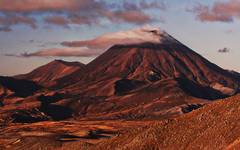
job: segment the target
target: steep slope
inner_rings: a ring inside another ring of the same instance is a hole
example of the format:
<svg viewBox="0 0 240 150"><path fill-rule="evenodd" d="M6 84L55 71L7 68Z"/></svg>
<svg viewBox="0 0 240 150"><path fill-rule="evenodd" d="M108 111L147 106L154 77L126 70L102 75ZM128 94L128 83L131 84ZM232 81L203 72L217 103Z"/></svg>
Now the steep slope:
<svg viewBox="0 0 240 150"><path fill-rule="evenodd" d="M57 80L74 72L78 70L84 69L85 65L79 62L68 62L60 60L56 60L38 68L27 74L15 76L19 79L24 79L33 81L45 86L51 86L55 84L56 80Z"/></svg>
<svg viewBox="0 0 240 150"><path fill-rule="evenodd" d="M33 95L39 90L41 89L41 86L31 81L26 80L22 80L9 77L0 77L0 106L3 106L4 104L3 102L5 98L18 98L16 97L24 98Z"/></svg>
<svg viewBox="0 0 240 150"><path fill-rule="evenodd" d="M222 98L233 95L239 92L240 81L238 76L225 70L210 62L175 39L166 33L159 30L142 31L151 34L158 35L160 40L158 42L130 44L126 45L115 45L87 65L84 72L78 71L58 80L57 87L61 87L58 91L74 95L74 99L70 99L64 104L74 110L75 114L83 118L112 119L136 119L156 117L163 118L173 117L200 107L211 100Z"/></svg>
<svg viewBox="0 0 240 150"><path fill-rule="evenodd" d="M240 128L239 123L240 115L240 95L238 95L224 100L220 100L188 114L182 116L175 119L167 120L154 124L150 127L144 129L142 128L134 130L128 132L128 134L118 136L108 141L101 143L92 149L96 150L104 149L108 150L117 149L125 150L130 149L134 150L163 149L219 149L240 149Z"/></svg>
<svg viewBox="0 0 240 150"><path fill-rule="evenodd" d="M175 39L165 32L158 29L137 31L149 35L146 37L153 37L154 41L143 41L141 36L141 43L136 43L124 45L117 45L113 46L104 53L88 64L82 69L78 69L67 75L61 76L62 69L56 69L59 62L50 63L39 75L43 75L39 83L50 85L53 87L51 91L44 91L41 95L37 95L34 99L42 104L37 109L45 111L50 106L59 107L62 114L65 109L69 111L66 116L70 118L74 117L82 119L162 119L174 117L201 107L207 103L217 99L233 95L239 92L240 79L237 75L225 70L210 62ZM28 76L33 80L36 76ZM44 109L39 108L44 104ZM54 95L62 95L59 97Z"/></svg>
<svg viewBox="0 0 240 150"><path fill-rule="evenodd" d="M70 88L79 88L83 84L87 85L105 81L110 82L116 81L123 79L135 80L147 83L151 83L166 79L170 79L178 80L182 84L196 84L202 87L209 88L213 90L218 91L224 95L233 95L239 90L239 77L236 75L227 71L208 61L204 58L179 42L165 32L157 31L147 31L151 34L157 34L161 40L159 43L144 43L138 44L118 45L114 46L88 64L87 64L85 72L76 72L59 81L59 84L64 84L69 85Z"/></svg>

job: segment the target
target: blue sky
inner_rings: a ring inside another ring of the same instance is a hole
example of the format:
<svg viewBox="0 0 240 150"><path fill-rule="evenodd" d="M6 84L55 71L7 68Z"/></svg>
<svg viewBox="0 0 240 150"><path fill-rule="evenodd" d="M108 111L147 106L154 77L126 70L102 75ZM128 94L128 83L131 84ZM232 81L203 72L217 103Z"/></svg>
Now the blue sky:
<svg viewBox="0 0 240 150"><path fill-rule="evenodd" d="M37 28L34 29L26 25L18 24L11 26L11 32L0 32L0 75L12 75L26 73L39 66L47 63L55 59L63 59L69 61L78 61L86 63L94 59L94 56L90 57L25 57L5 56L5 54L10 54L19 55L25 52L32 53L42 49L59 48L63 47L59 44L64 41L75 41L91 39L106 33L127 30L140 27L147 25L158 27L165 30L170 34L183 43L216 64L226 69L240 71L240 63L238 63L238 58L240 55L240 45L238 41L240 37L240 31L239 27L240 23L238 18L234 18L234 21L228 22L215 20L213 21L200 21L194 12L185 10L190 9L196 9L195 6L199 5L197 0L173 0L163 1L159 0L158 2L164 2L166 9L154 8L143 10L148 15L153 17L157 20L153 22L145 22L140 24L130 23L126 21L120 22L112 22L108 20L100 18L101 24L94 24L90 25L86 24L72 24L67 27L56 25L46 24L41 19L43 15L46 16L51 15L48 11L41 14L37 13L30 14L38 21ZM219 1L209 0L203 0L199 3L210 8ZM229 52L223 53L219 53L218 50L226 47L229 48ZM0 5L0 12L5 13L7 12ZM221 2L229 3L232 0L226 0ZM141 0L135 0L131 3L137 3ZM104 1L108 4L114 1ZM123 0L119 0L118 3L123 3Z"/></svg>

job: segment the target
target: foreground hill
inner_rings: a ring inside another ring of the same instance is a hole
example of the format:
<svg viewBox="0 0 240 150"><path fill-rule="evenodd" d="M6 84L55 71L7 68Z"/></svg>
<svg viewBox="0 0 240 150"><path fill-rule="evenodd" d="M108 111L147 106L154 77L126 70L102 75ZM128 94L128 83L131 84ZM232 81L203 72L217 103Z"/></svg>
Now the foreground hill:
<svg viewBox="0 0 240 150"><path fill-rule="evenodd" d="M15 76L15 78L22 79L30 80L35 82L41 85L47 86L47 87L55 85L56 81L57 80L65 76L69 75L75 71L83 69L85 66L85 65L79 62L68 62L60 60L55 60L45 65L38 68L27 74Z"/></svg>
<svg viewBox="0 0 240 150"><path fill-rule="evenodd" d="M121 135L105 142L101 143L92 149L103 149L108 150L118 149L125 150L129 149L134 150L165 149L230 149L240 149L240 128L239 124L240 116L240 95L236 95L238 96L231 97L224 100L220 100L190 113L182 116L175 119L166 120L155 124L145 129L139 128L141 129L129 131L128 134Z"/></svg>
<svg viewBox="0 0 240 150"><path fill-rule="evenodd" d="M0 137L0 149L26 149L33 150L37 149L60 150L64 149L65 150L104 150L138 150L165 149L169 150L176 149L182 150L189 149L196 149L217 150L228 149L226 150L240 149L240 128L239 124L240 116L240 95L236 96L214 102L190 113L181 116L174 119L169 119L161 121L129 121L117 120L113 121L109 120L99 121L77 121L79 120L51 122L49 121L30 124L9 124L4 128L0 127L1 134Z"/></svg>

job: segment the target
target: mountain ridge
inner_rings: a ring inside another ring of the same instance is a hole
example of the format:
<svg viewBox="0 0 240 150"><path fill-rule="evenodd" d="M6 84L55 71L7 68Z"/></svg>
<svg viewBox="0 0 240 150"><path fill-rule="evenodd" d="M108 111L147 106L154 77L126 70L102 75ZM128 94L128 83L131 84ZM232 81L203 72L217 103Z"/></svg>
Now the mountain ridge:
<svg viewBox="0 0 240 150"><path fill-rule="evenodd" d="M29 73L15 76L13 77L20 79L24 79L31 80L38 83L39 84L48 87L53 86L58 79L68 75L78 70L84 69L85 66L86 65L79 62L69 62L61 60L55 60L45 65L39 67L35 69Z"/></svg>
<svg viewBox="0 0 240 150"><path fill-rule="evenodd" d="M61 72L66 66L57 69L56 64L62 64L62 61L55 61L47 67L43 67L43 72L40 71L36 73L37 76L42 75L47 88L37 95L33 96L36 102L41 104L37 109L45 111L49 108L58 108L60 113L64 114L64 109L69 110L63 119L73 118L97 120L106 119L141 119L148 118L163 119L177 116L187 112L186 110L194 110L214 100L231 96L237 94L239 90L240 81L238 76L217 66L178 41L166 33L167 37L166 42L163 35L151 30L143 34L149 34L148 39L152 40L151 38L152 34L159 36L162 41L158 43L154 42L114 45L101 55L88 64L76 69L74 64L74 71L70 71L62 76ZM142 35L142 32L134 31L134 36ZM44 75L48 72L50 67L50 77ZM53 110L50 114L53 119L55 115ZM43 110L41 106L45 106ZM47 103L43 101L46 99Z"/></svg>

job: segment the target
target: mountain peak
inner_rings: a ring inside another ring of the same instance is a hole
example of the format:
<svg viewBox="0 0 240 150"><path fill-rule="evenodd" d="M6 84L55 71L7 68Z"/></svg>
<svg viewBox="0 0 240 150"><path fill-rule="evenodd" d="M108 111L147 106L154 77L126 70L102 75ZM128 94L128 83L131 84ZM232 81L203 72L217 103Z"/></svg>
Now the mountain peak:
<svg viewBox="0 0 240 150"><path fill-rule="evenodd" d="M141 43L129 44L130 42L113 46L104 53L88 64L86 65L87 71L80 76L79 74L75 74L70 78L69 83L64 82L71 86L79 87L83 84L92 82L94 84L97 82L109 79L116 79L114 78L123 79L136 80L148 83L152 83L169 79L176 80L179 84L183 85L184 90L191 91L191 89L184 89L184 88L189 86L184 85L189 84L203 88L207 88L223 95L232 95L238 90L239 86L238 78L214 64L210 62L186 46L176 40L164 31L157 29L153 30L152 28L148 29L143 28L119 33L122 39L128 32L129 38L136 39L136 37L143 39ZM218 94L211 96L206 96L209 100L218 97ZM200 93L192 93L199 97L205 93L198 92Z"/></svg>
<svg viewBox="0 0 240 150"><path fill-rule="evenodd" d="M179 42L171 36L165 31L158 27L150 27L146 26L148 27L144 27L130 30L126 31L117 32L113 34L106 34L102 36L102 38L109 39L125 39L121 42L115 43L118 44L123 44L124 42L124 45L130 44L149 43L163 43L167 42L174 43Z"/></svg>

